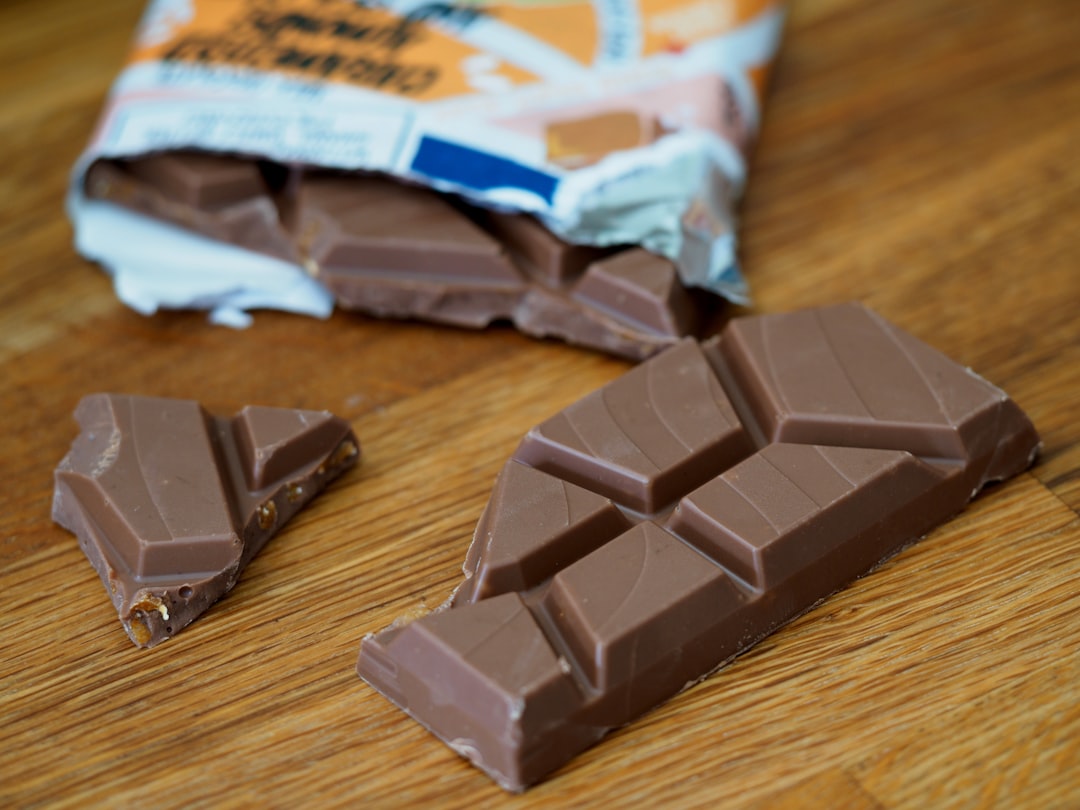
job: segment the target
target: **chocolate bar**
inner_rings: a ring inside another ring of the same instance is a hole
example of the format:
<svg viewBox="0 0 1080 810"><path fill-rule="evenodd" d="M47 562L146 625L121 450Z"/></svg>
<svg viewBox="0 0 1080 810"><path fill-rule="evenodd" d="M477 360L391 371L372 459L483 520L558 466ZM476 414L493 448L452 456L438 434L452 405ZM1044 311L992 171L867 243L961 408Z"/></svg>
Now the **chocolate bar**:
<svg viewBox="0 0 1080 810"><path fill-rule="evenodd" d="M685 289L672 262L638 247L599 248L566 243L529 215L488 212L432 191L372 175L293 169L231 157L178 151L122 161L98 161L88 170L86 194L181 226L214 239L300 263L331 290L340 306L381 317L414 318L478 329L496 321L510 321L523 332L538 337L550 337L636 359L647 357L689 335L700 334L719 307L715 294Z"/></svg>
<svg viewBox="0 0 1080 810"><path fill-rule="evenodd" d="M983 379L859 305L849 304L799 312L733 319L720 336L703 343L687 338L530 430L500 473L465 560L465 578L447 605L411 623L396 624L362 640L357 668L362 678L510 791L525 789L618 727L696 682L958 512L987 483L1012 476L1031 465L1040 445L1034 426L1010 398Z"/></svg>
<svg viewBox="0 0 1080 810"><path fill-rule="evenodd" d="M360 447L347 422L326 412L248 406L231 418L210 416L197 402L115 394L93 394L80 401L75 413L82 430L56 472L52 519L73 533L106 587L128 635L139 647L151 647L177 634L234 586L244 568L270 538L332 480L358 461Z"/></svg>

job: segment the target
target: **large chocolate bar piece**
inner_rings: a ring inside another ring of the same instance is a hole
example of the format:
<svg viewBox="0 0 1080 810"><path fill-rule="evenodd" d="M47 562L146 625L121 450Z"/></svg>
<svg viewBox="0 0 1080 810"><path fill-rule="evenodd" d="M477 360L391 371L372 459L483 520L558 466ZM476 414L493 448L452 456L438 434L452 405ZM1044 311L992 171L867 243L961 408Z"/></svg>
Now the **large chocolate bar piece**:
<svg viewBox="0 0 1080 810"><path fill-rule="evenodd" d="M295 514L332 480L359 460L359 443L346 422L326 412L248 406L231 418L210 416L197 402L115 394L96 394L83 398L75 413L82 430L56 471L52 519L77 535L81 546L104 583L132 642L148 648L175 635L231 589L254 554Z"/></svg>
<svg viewBox="0 0 1080 810"><path fill-rule="evenodd" d="M283 167L241 158L194 152L155 153L127 160L99 160L89 168L85 183L86 192L89 197L108 201L179 226L212 239L295 262L300 260L291 235L282 220L283 211L287 210L287 172Z"/></svg>
<svg viewBox="0 0 1080 810"><path fill-rule="evenodd" d="M523 790L605 735L700 679L959 511L986 483L1012 476L1032 464L1040 442L1030 420L1002 391L865 308L850 304L800 312L736 319L708 343L684 340L530 430L501 472L465 559L465 579L447 606L408 624L396 624L363 640L357 665L360 676L509 790Z"/></svg>

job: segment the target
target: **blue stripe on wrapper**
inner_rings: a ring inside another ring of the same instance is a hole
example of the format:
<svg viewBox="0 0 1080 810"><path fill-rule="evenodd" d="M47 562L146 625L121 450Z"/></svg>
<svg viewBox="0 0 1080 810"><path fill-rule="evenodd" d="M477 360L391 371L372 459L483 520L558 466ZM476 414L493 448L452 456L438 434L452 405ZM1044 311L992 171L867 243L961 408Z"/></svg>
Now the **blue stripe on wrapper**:
<svg viewBox="0 0 1080 810"><path fill-rule="evenodd" d="M461 186L481 191L507 187L521 189L532 193L551 203L559 178L507 159L499 157L464 146L423 135L413 160L411 170L435 179L450 181Z"/></svg>

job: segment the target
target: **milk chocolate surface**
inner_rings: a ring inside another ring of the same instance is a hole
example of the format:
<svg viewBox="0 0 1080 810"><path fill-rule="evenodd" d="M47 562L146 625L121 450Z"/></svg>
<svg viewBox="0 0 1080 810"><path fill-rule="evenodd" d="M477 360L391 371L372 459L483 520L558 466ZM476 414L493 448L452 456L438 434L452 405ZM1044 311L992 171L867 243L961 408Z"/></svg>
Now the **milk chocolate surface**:
<svg viewBox="0 0 1080 810"><path fill-rule="evenodd" d="M381 316L401 317L416 316L463 326L483 326L495 318L509 318L526 285L501 244L437 194L380 178L314 174L300 180L297 210L300 243L312 272L332 290L341 305Z"/></svg>
<svg viewBox="0 0 1080 810"><path fill-rule="evenodd" d="M447 605L424 618L364 638L357 665L360 676L510 791L530 786L608 733L700 679L959 511L986 483L1012 476L1031 465L1040 443L1031 421L1002 391L860 305L847 305L738 319L706 344L686 339L530 430L499 475L464 562L465 579Z"/></svg>
<svg viewBox="0 0 1080 810"><path fill-rule="evenodd" d="M673 264L640 248L617 250L572 245L554 236L532 217L470 210L431 191L379 178L311 173L299 180L296 212L300 250L307 257L308 269L331 289L341 305L380 316L415 317L466 327L483 327L496 320L510 320L522 331L537 336L550 336L636 358L647 356L698 330L708 317L709 299L683 289Z"/></svg>
<svg viewBox="0 0 1080 810"><path fill-rule="evenodd" d="M301 260L291 236L281 218L288 209L286 182L287 174L283 168L242 158L190 152L156 154L125 160L100 160L88 169L85 185L88 197L108 201L181 227L212 239L293 262Z"/></svg>
<svg viewBox="0 0 1080 810"><path fill-rule="evenodd" d="M530 216L485 211L426 189L372 175L295 169L233 157L179 151L124 160L97 161L86 174L87 196L109 201L227 243L297 262L332 291L340 306L380 317L414 318L478 329L496 321L508 321L527 334L558 339L636 359L644 358L688 335L700 334L719 308L717 295L684 289L672 262L640 248L600 248L566 243Z"/></svg>
<svg viewBox="0 0 1080 810"><path fill-rule="evenodd" d="M231 418L211 416L197 402L115 394L94 394L81 400L75 414L82 430L56 472L52 519L73 533L106 587L128 635L139 647L151 647L175 635L233 587L247 563L295 513L359 458L359 444L346 422L326 412L248 406Z"/></svg>

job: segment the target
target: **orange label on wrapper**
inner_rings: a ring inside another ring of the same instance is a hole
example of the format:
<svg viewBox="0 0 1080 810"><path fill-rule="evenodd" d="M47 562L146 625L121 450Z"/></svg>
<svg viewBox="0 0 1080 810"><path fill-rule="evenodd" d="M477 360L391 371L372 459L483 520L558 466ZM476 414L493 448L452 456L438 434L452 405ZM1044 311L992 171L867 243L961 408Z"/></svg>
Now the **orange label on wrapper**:
<svg viewBox="0 0 1080 810"><path fill-rule="evenodd" d="M585 67L592 64L596 57L599 28L593 4L582 0L555 0L551 2L505 2L486 4L481 6L496 19L506 24L527 32L533 37L561 51Z"/></svg>
<svg viewBox="0 0 1080 810"><path fill-rule="evenodd" d="M433 2L413 4L405 15L377 5L343 0L187 0L190 10L186 20L174 22L165 38L136 47L132 62L164 61L271 71L311 80L349 84L421 102L477 92L465 67L470 59L487 53L468 41L467 31L481 21L494 21L541 43L586 69L602 59L606 41L622 35L620 12L631 16L632 59L667 53L678 54L698 42L730 32L776 4L774 0L510 0L459 3ZM517 86L541 81L543 77L515 63L511 54L488 72L497 75L501 86Z"/></svg>
<svg viewBox="0 0 1080 810"><path fill-rule="evenodd" d="M346 83L416 100L430 100L473 92L461 67L466 60L483 52L437 29L427 21L436 17L450 28L471 25L484 11L478 7L429 4L406 18L382 9L339 0L193 0L194 14L190 20L174 27L165 41L136 48L132 62L172 61L273 71L311 80ZM533 74L509 64L502 64L498 73L513 85L537 80Z"/></svg>

